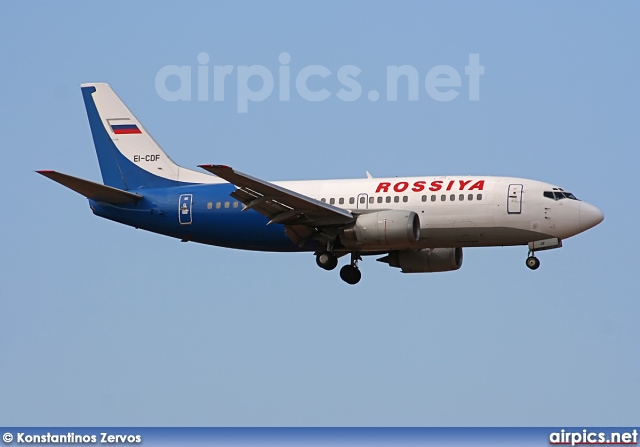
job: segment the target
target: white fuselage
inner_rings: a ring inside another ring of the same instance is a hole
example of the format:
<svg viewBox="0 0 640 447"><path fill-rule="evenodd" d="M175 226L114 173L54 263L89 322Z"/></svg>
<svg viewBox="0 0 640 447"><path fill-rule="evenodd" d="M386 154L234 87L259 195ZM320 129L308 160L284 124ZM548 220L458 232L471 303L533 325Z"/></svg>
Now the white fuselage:
<svg viewBox="0 0 640 447"><path fill-rule="evenodd" d="M355 213L365 213L374 210L403 209L414 211L420 217L421 237L417 248L524 245L532 241L550 238L566 239L596 225L602 220L602 213L596 208L582 201L565 198L559 199L545 197L543 192L562 191L559 187L547 183L521 178L480 176L441 176L437 177L416 177L274 182L275 184Z"/></svg>

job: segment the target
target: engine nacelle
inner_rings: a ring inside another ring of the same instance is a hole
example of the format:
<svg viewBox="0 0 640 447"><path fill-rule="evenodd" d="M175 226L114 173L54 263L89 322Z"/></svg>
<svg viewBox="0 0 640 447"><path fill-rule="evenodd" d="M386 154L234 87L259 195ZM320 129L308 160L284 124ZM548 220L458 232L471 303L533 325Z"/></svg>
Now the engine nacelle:
<svg viewBox="0 0 640 447"><path fill-rule="evenodd" d="M414 211L394 210L388 210L359 215L354 223L344 228L341 238L343 245L352 248L394 248L401 249L410 247L420 239L420 221L418 216Z"/></svg>
<svg viewBox="0 0 640 447"><path fill-rule="evenodd" d="M463 260L463 255L462 248L459 247L455 248L447 248L425 249L417 251L409 250L392 251L384 258L379 260L386 262L391 266L401 268L403 273L421 273L440 272L456 270L461 267Z"/></svg>

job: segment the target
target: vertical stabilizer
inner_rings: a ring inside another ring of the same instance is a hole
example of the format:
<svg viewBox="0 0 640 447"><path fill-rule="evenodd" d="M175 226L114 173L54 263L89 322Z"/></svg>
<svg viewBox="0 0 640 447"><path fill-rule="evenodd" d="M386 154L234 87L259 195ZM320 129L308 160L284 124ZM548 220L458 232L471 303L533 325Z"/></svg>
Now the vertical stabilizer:
<svg viewBox="0 0 640 447"><path fill-rule="evenodd" d="M126 190L145 188L176 186L180 183L210 183L217 182L216 178L209 175L180 167L172 161L107 83L101 83L81 84L81 89L87 112L104 184L113 187Z"/></svg>

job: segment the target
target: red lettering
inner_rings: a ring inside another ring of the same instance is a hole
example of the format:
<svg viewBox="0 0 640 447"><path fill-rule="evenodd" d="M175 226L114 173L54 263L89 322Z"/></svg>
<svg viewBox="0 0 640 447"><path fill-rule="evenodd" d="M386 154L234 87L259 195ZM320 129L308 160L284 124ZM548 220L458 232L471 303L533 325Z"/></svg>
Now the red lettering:
<svg viewBox="0 0 640 447"><path fill-rule="evenodd" d="M394 185L394 191L399 192L399 193L405 191L408 187L409 186L408 182L400 182Z"/></svg>
<svg viewBox="0 0 640 447"><path fill-rule="evenodd" d="M445 190L447 191L451 191L458 181L460 191L467 189L468 191L475 190L484 190L484 186L485 180L481 180L474 182L468 189L467 187L473 180L450 180L447 184ZM409 188L410 184L404 180L393 185L393 191L400 193L405 191ZM430 183L429 190L434 192L442 190L444 186L444 181L440 180L435 180ZM426 181L420 180L422 181L417 181L412 184L411 191L416 192L424 191L426 187ZM375 193L388 193L392 184L389 182L381 182L377 187Z"/></svg>
<svg viewBox="0 0 640 447"><path fill-rule="evenodd" d="M414 182L414 187L413 185L412 191L416 192L420 192L424 190L426 182L424 181L418 181Z"/></svg>
<svg viewBox="0 0 640 447"><path fill-rule="evenodd" d="M442 181L433 181L432 180L431 185L429 188L430 191L439 191L442 187Z"/></svg>
<svg viewBox="0 0 640 447"><path fill-rule="evenodd" d="M464 190L465 186L471 182L471 180L463 181L464 180L459 180L460 186L459 190Z"/></svg>
<svg viewBox="0 0 640 447"><path fill-rule="evenodd" d="M479 190L483 190L484 188L484 180L480 180L473 184L469 189L469 191L472 190L476 189Z"/></svg>

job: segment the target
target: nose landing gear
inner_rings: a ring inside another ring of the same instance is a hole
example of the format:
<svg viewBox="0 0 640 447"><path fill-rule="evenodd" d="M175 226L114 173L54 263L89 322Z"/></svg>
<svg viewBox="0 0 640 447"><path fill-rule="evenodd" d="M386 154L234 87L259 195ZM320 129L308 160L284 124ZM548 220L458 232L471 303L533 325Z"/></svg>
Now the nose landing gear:
<svg viewBox="0 0 640 447"><path fill-rule="evenodd" d="M531 242L530 241L528 245L529 249L528 256L526 260L526 264L529 269L534 270L538 269L540 266L540 261L535 256L535 252L545 250L560 248L562 247L562 241L558 238L549 238L551 239L540 240Z"/></svg>
<svg viewBox="0 0 640 447"><path fill-rule="evenodd" d="M536 270L540 265L540 263L539 259L534 256L532 255L534 254L529 254L531 255L527 257L526 262L527 267L532 270Z"/></svg>

